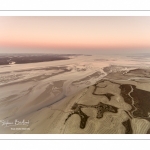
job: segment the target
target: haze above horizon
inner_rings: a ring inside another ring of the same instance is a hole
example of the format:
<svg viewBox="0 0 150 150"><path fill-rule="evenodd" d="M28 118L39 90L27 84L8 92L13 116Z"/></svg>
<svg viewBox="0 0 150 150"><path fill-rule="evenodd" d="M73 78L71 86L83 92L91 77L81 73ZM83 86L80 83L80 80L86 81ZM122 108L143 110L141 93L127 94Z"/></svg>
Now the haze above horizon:
<svg viewBox="0 0 150 150"><path fill-rule="evenodd" d="M127 51L140 52L149 52L150 48L150 37L149 39L150 31L150 17L130 17L118 16L106 17L100 16L92 17L94 16L84 17L73 17L75 16L67 17L54 17L50 16L46 17L26 17L22 16L15 17L0 17L0 53L22 53L26 52L44 53L59 53L90 54L94 54L114 52L118 53Z"/></svg>

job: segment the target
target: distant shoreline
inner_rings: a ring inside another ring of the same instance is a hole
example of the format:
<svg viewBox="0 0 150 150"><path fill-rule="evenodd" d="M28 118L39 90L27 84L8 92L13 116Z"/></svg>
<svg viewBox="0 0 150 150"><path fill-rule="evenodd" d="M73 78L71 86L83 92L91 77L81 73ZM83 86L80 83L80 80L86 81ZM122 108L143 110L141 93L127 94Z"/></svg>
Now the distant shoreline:
<svg viewBox="0 0 150 150"><path fill-rule="evenodd" d="M71 59L70 57L63 55L44 54L38 55L32 55L34 54L30 55L31 54L26 55L22 54L18 54L14 55L15 54L9 55L11 54L7 55L0 56L0 65L7 65L22 64L31 63L46 62L51 61L66 60Z"/></svg>

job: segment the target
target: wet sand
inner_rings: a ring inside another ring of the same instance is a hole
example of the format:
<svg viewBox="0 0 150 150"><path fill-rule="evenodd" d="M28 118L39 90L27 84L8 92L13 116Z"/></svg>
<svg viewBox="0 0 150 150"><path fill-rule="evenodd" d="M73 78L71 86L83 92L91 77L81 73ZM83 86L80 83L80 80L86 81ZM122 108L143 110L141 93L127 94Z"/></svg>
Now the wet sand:
<svg viewBox="0 0 150 150"><path fill-rule="evenodd" d="M149 133L150 124L149 122L150 110L149 106L150 80L149 76L150 72L149 68L145 68L136 69L139 64L128 62L124 60L120 64L123 66L109 65L112 63L119 63L117 59L109 61L109 59L106 61L93 61L98 58L92 57L88 58L88 62L86 56L79 56L69 60L62 61L62 60L50 63L46 62L24 65L25 64L17 65L17 64L9 67L5 66L1 66L0 71L0 133L54 133L52 134L61 133L84 133L107 134L144 133ZM23 128L27 127L28 129L16 130L10 129L13 127L6 127L2 126L2 121L14 122L15 119L29 121L28 126L20 125L14 127L17 128Z"/></svg>

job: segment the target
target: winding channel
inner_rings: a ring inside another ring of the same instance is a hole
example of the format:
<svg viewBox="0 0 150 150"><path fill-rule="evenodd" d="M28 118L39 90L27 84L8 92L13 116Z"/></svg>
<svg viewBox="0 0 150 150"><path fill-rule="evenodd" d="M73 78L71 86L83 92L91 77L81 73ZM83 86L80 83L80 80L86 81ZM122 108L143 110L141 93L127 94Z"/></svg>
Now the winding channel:
<svg viewBox="0 0 150 150"><path fill-rule="evenodd" d="M135 104L134 101L133 96L132 98L131 94L133 91L133 89L132 85L130 85L131 89L131 90L128 94L132 101L132 105L134 109L132 112L131 112L133 117L135 117L133 114L137 109L134 104Z"/></svg>

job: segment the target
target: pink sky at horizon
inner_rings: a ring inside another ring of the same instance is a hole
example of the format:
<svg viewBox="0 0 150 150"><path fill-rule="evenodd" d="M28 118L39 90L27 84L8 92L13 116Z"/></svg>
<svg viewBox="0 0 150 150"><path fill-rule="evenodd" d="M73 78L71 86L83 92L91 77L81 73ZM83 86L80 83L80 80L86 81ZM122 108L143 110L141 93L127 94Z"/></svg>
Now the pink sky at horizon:
<svg viewBox="0 0 150 150"><path fill-rule="evenodd" d="M74 16L68 17L41 17L0 17L0 47L7 48L12 48L12 53L14 48L34 48L63 49L82 49L86 50L95 49L139 49L150 49L150 17L122 17L124 16L118 17L72 17Z"/></svg>

